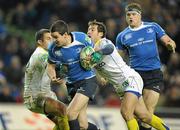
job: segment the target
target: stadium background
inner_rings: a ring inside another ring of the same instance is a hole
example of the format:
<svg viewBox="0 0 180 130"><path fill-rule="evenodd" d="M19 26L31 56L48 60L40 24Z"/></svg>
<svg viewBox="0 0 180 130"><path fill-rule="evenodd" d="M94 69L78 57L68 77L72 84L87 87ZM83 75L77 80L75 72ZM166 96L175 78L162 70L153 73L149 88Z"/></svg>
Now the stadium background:
<svg viewBox="0 0 180 130"><path fill-rule="evenodd" d="M0 129L5 130L18 130L16 129L9 129L4 127L2 122L3 106L8 107L8 105L3 105L8 103L15 104L10 106L16 110L16 106L22 106L22 102L24 70L26 64L35 47L34 40L34 33L41 28L49 28L54 21L60 19L64 20L69 24L71 31L80 31L87 32L87 24L89 20L97 19L98 21L102 21L106 24L108 32L106 36L114 42L118 32L122 31L126 26L124 8L127 3L133 0L12 0L14 1L1 0L0 3ZM180 38L180 11L178 11L180 4L180 0L145 0L141 1L135 0L143 6L143 20L148 21L154 21L160 24L166 31L166 33L174 39L177 45L176 54L171 54L159 41L158 44L161 60L163 65L162 69L164 73L164 77L165 87L161 95L157 111L157 113L164 117L170 117L174 118L175 116L180 118L180 52L180 44L179 46ZM105 87L100 87L95 101L90 103L93 107L100 108L112 107L116 109L120 106L120 102L111 85L109 84ZM57 94L59 99L67 103L67 98L65 90L63 88L55 86L53 89ZM27 129L31 130L35 129Z"/></svg>

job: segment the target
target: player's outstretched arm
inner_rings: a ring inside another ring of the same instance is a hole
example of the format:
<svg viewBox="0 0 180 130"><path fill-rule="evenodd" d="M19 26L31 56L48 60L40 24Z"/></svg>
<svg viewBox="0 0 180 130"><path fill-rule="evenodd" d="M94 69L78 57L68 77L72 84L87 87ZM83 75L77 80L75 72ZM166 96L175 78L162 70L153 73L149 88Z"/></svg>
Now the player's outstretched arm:
<svg viewBox="0 0 180 130"><path fill-rule="evenodd" d="M47 67L47 71L48 75L50 78L52 82L53 83L57 84L64 85L66 81L64 79L58 78L57 79L55 68L55 64L52 64L48 63Z"/></svg>
<svg viewBox="0 0 180 130"><path fill-rule="evenodd" d="M56 78L55 65L56 64L52 64L48 63L47 67L47 71L48 75L50 78L52 80Z"/></svg>
<svg viewBox="0 0 180 130"><path fill-rule="evenodd" d="M103 54L104 55L110 55L114 50L114 46L110 44L105 45L103 48L102 48L98 50L94 49L97 50L93 53L92 53L91 57L91 61L94 63L98 63L101 62Z"/></svg>
<svg viewBox="0 0 180 130"><path fill-rule="evenodd" d="M174 52L172 53L175 53L176 45L176 43L167 35L165 35L161 37L161 40L165 45L168 49L169 50Z"/></svg>

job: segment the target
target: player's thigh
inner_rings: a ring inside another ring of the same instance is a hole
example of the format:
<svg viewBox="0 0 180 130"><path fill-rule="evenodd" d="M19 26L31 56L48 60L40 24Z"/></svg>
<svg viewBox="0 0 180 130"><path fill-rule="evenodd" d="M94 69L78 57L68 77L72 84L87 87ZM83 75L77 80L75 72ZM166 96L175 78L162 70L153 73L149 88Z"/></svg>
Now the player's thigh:
<svg viewBox="0 0 180 130"><path fill-rule="evenodd" d="M135 108L136 105L138 101L138 97L133 93L129 92L126 92L124 95L121 106L121 109L128 110L134 110L132 109L130 108Z"/></svg>
<svg viewBox="0 0 180 130"><path fill-rule="evenodd" d="M78 120L81 128L83 129L87 129L88 128L88 124L87 113L87 106L86 104L80 112L78 116Z"/></svg>
<svg viewBox="0 0 180 130"><path fill-rule="evenodd" d="M142 94L143 82L140 76L138 74L136 75L135 75L131 77L127 78L129 79L127 80L126 81L122 83L122 86L126 87L125 88L125 93L123 98L123 102L122 100L124 106L126 109L135 108L136 104L138 101L138 99L141 95Z"/></svg>
<svg viewBox="0 0 180 130"><path fill-rule="evenodd" d="M98 86L97 83L96 77L93 77L89 79L85 79L72 84L67 84L68 94L71 98L72 100L73 98L74 97L76 93L80 93L88 97L89 97L90 100L93 100L97 91Z"/></svg>
<svg viewBox="0 0 180 130"><path fill-rule="evenodd" d="M147 109L142 96L139 98L137 105L136 103L134 114L138 117L136 118L138 118L142 120L142 121L149 122L151 121L151 115Z"/></svg>
<svg viewBox="0 0 180 130"><path fill-rule="evenodd" d="M153 113L156 106L158 102L160 94L157 92L153 90L148 89L144 89L143 92L143 98L146 106L149 112Z"/></svg>
<svg viewBox="0 0 180 130"><path fill-rule="evenodd" d="M59 116L65 116L66 114L66 105L64 103L49 97L47 97L46 100L44 109L46 114L51 114Z"/></svg>
<svg viewBox="0 0 180 130"><path fill-rule="evenodd" d="M123 98L121 106L121 113L123 117L126 121L131 120L134 116L134 110L136 105L138 101L138 99L137 95L133 94L135 93L130 92L126 92Z"/></svg>
<svg viewBox="0 0 180 130"><path fill-rule="evenodd" d="M62 102L57 100L57 98L54 92L51 91L45 95L45 99L44 110L46 114L51 114L59 116L66 115L66 105Z"/></svg>
<svg viewBox="0 0 180 130"><path fill-rule="evenodd" d="M49 92L43 93L38 93L36 94L34 93L35 96L32 96L24 97L24 103L28 109L32 111L37 113L46 114L45 110L44 112L45 108L45 104L48 96L49 97L55 100L57 99L57 98L54 92L50 91Z"/></svg>
<svg viewBox="0 0 180 130"><path fill-rule="evenodd" d="M69 116L73 115L77 117L80 112L84 107L85 106L88 104L89 99L90 98L80 93L76 93L69 105L67 109L68 116Z"/></svg>

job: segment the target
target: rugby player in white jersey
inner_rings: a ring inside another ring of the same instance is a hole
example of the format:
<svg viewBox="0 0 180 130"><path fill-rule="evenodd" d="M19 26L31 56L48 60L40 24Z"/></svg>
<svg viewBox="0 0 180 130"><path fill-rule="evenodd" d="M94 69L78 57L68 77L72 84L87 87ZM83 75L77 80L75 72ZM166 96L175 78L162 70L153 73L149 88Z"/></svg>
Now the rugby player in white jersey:
<svg viewBox="0 0 180 130"><path fill-rule="evenodd" d="M51 81L47 73L46 69L48 56L48 52L47 51L48 45L52 40L51 34L50 33L48 29L42 29L35 33L35 38L37 46L36 50L34 52L31 56L29 61L27 64L25 74L24 95L24 103L25 105L30 111L38 113L44 114L56 124L53 130L69 130L68 122L66 112L66 105L63 103L57 100L55 93L51 91L51 86L50 88ZM57 82L61 83L61 80L57 80Z"/></svg>
<svg viewBox="0 0 180 130"><path fill-rule="evenodd" d="M105 38L106 33L106 29L105 25L101 22L97 22L96 20L89 22L88 32L87 32L89 36L94 43L94 47L95 51L91 56L91 59L93 63L98 63L95 67L98 73L111 83L113 84L117 92L122 97L121 113L126 122L128 129L129 130L139 130L139 127L134 115L136 115L138 119L150 125L158 130L169 130L169 129L160 118L154 115L150 114L145 105L142 96L143 83L142 79L138 73L127 65L126 64L121 57L118 52L115 48L114 44L109 40ZM99 61L96 59L101 59L99 55L102 55L102 59L103 60ZM111 53L112 54L107 55L110 51Z"/></svg>

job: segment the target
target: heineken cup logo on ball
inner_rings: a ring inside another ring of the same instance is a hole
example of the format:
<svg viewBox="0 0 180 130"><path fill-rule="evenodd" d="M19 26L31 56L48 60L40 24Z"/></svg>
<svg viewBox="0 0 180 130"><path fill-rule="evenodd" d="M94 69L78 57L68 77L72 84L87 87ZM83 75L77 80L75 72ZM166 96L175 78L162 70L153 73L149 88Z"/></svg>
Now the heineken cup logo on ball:
<svg viewBox="0 0 180 130"><path fill-rule="evenodd" d="M95 52L93 48L90 46L86 46L88 47L84 47L81 51L80 56L80 62L82 67L86 70L90 70L94 65L91 61L91 55Z"/></svg>

